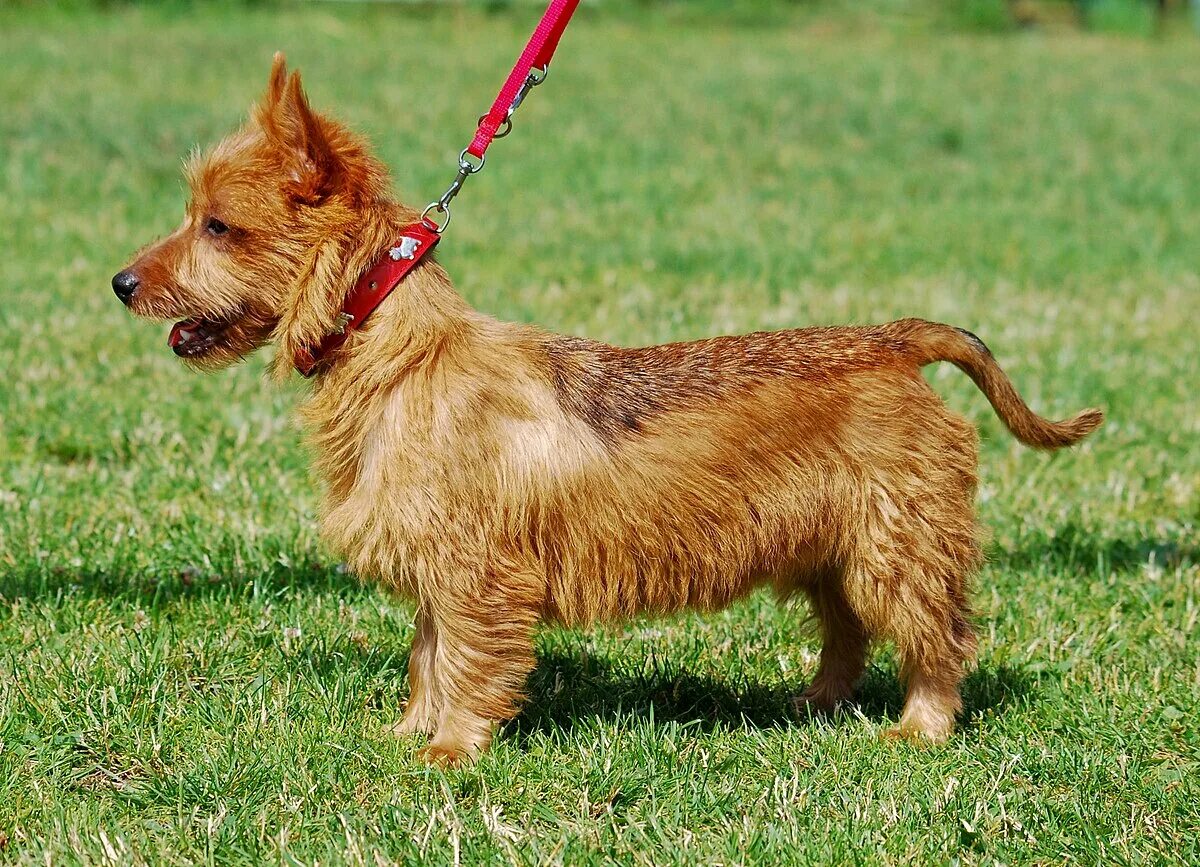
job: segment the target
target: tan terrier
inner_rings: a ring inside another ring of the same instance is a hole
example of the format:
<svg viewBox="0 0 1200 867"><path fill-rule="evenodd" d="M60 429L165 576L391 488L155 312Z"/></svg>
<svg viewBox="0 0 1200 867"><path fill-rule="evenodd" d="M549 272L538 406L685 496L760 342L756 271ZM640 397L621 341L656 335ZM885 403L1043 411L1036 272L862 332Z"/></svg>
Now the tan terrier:
<svg viewBox="0 0 1200 867"><path fill-rule="evenodd" d="M715 611L766 585L784 599L801 592L810 600L824 639L817 673L798 703L826 709L850 697L873 639L891 640L898 650L908 695L894 735L945 740L961 707L958 686L975 647L969 612L970 579L981 558L975 515L977 437L973 427L946 408L921 375L923 365L948 360L971 376L1015 438L1034 448L1053 449L1074 444L1102 423L1097 409L1054 424L1030 412L981 340L958 328L912 319L871 327L810 328L631 349L497 321L468 308L437 261L427 256L319 368L304 413L324 490L321 524L325 539L356 571L416 600L416 633L409 666L410 698L395 733L428 733L427 761L467 761L489 746L496 724L515 715L534 664L533 633L540 620L574 626L691 609ZM273 370L286 377L296 358L334 332L347 294L419 214L392 200L388 173L359 137L309 107L298 78L277 54L266 93L247 125L187 167L192 196L184 221L172 234L143 250L112 284L132 312L157 320L185 318L171 332L173 351L196 369L223 368L270 341L279 347Z"/></svg>

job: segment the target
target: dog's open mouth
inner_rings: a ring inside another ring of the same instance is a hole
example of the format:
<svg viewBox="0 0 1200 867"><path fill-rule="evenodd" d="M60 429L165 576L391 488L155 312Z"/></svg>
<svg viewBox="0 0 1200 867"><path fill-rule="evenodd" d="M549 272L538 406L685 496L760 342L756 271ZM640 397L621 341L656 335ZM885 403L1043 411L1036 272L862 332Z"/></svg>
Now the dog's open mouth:
<svg viewBox="0 0 1200 867"><path fill-rule="evenodd" d="M167 342L177 356L185 358L193 358L203 355L219 343L225 333L233 324L230 320L217 321L200 318L180 320L172 328Z"/></svg>

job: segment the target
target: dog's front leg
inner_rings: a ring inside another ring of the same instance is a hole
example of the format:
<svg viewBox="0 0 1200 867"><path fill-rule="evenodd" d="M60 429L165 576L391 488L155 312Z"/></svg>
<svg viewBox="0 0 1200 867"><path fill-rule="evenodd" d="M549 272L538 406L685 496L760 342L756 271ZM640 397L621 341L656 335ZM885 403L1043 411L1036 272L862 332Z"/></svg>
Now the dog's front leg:
<svg viewBox="0 0 1200 867"><path fill-rule="evenodd" d="M426 600L437 634L430 699L438 709L435 734L421 756L430 763L453 765L471 761L490 746L496 724L516 715L523 697L526 679L536 663L531 638L541 605L527 589L523 593L507 582L487 582L484 590L468 595L452 594L449 599Z"/></svg>
<svg viewBox="0 0 1200 867"><path fill-rule="evenodd" d="M415 620L416 630L409 659L409 697L402 719L390 728L391 732L398 735L423 734L433 735L436 729L439 711L435 666L437 656L438 636L432 616L423 607L418 610Z"/></svg>

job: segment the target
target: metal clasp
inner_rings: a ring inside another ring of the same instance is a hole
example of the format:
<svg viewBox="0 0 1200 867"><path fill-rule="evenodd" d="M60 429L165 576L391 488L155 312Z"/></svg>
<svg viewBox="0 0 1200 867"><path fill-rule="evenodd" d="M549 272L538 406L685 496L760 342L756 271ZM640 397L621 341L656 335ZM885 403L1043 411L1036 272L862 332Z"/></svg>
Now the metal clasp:
<svg viewBox="0 0 1200 867"><path fill-rule="evenodd" d="M469 149L464 149L460 154L458 160L458 173L441 197L427 205L421 215L421 220L427 223L439 235L446 230L451 221L450 203L460 193L468 178L482 170L486 161L486 156L476 157L469 153ZM510 133L512 129L511 118L531 90L545 81L548 76L549 65L530 71L514 99L501 125L492 138L502 138ZM444 216L444 221L439 223L429 215L435 212ZM479 120L480 125L488 115L482 115Z"/></svg>
<svg viewBox="0 0 1200 867"><path fill-rule="evenodd" d="M461 191L467 179L482 170L486 162L486 157L479 157L477 163L473 162L468 150L464 149L460 154L458 160L459 169L455 178L447 189L438 200L429 204L421 214L421 220L427 220L433 224L438 225L429 215L434 211L444 215L445 219L436 230L439 234L447 228L451 220L450 203Z"/></svg>
<svg viewBox="0 0 1200 867"><path fill-rule="evenodd" d="M520 106L531 90L545 81L548 75L548 65L538 70L531 70L522 85L514 99L507 113L506 120L512 116ZM503 137L498 135L495 137Z"/></svg>

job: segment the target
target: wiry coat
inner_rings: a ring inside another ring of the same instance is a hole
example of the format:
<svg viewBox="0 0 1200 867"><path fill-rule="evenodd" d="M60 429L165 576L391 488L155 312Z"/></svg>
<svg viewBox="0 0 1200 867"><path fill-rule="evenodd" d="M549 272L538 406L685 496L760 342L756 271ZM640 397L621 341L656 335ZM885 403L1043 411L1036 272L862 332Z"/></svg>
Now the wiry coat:
<svg viewBox="0 0 1200 867"><path fill-rule="evenodd" d="M1077 441L1101 422L1096 410L1057 425L1034 416L977 337L945 325L907 320L870 328L809 328L630 350L496 321L468 308L433 257L423 262L321 368L303 412L324 489L321 528L330 544L356 571L418 600L417 631L409 672L412 694L398 732L429 732L431 760L457 761L487 747L495 723L514 714L533 663L531 632L541 620L574 625L689 609L716 610L766 584L783 596L802 593L810 598L825 639L818 675L803 699L826 707L849 696L872 637L895 641L910 691L898 732L942 739L952 730L958 684L975 645L968 619L970 576L980 560L972 503L976 485L976 437L973 428L946 408L920 375L920 367L939 359L962 367L979 384L1011 431L1028 445L1053 449ZM276 369L286 373L296 349L315 344L329 330L355 280L417 214L390 201L385 172L347 131L309 109L295 75L287 80L280 57L254 124L196 169L194 185L206 200L236 198L248 186L278 188L282 209L255 204L243 194L255 236L281 236L270 244L249 243L225 257L220 308L205 306L203 284L184 287L174 260L190 238L186 226L133 263L165 290L148 291L141 312L204 317L240 310L246 321L267 324L280 352ZM217 346L211 359L240 356L267 338L222 319L214 327L235 337ZM273 273L280 288L264 291L261 273Z"/></svg>

